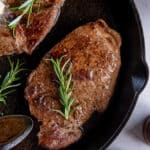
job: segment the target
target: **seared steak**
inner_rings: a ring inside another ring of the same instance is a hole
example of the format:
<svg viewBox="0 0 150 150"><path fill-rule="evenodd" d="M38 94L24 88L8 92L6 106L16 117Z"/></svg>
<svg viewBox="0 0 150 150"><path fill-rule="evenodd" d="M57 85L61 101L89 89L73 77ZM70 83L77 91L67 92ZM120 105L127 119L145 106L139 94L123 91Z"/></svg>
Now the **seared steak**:
<svg viewBox="0 0 150 150"><path fill-rule="evenodd" d="M12 20L15 16L19 14L21 12L10 12L6 9L3 16L0 17L0 56L4 55L17 54L25 52L29 54L33 54L32 53L37 46L45 37L50 30L51 30L55 23L59 14L60 9L64 1L65 0L41 0L41 5L40 10L41 11L37 12L37 7L36 2L34 5L33 12L31 16L30 23L29 27L26 27L26 24L27 16L24 17L19 24L16 29L16 33L14 37L13 38L12 31L7 27L7 23L4 23L3 18L4 17L9 20ZM4 3L10 7L17 6L21 5L20 4L21 0L3 0Z"/></svg>
<svg viewBox="0 0 150 150"><path fill-rule="evenodd" d="M109 28L105 22L101 19L94 22L89 23L76 29L68 35L59 43L50 50L50 52L45 55L40 64L31 74L28 79L27 86L25 92L25 96L29 104L30 110L33 115L40 121L42 122L38 136L39 138L39 144L40 144L49 149L57 149L64 148L78 140L82 135L81 128L85 122L89 119L93 112L96 111L103 112L106 108L113 93L114 88L115 84L118 74L121 63L120 55L120 51L121 39L119 34L115 31ZM75 88L73 92L73 96L76 100L74 105L78 106L72 116L70 116L69 120L65 120L62 116L51 110L54 109L60 109L61 107L57 93L58 84L55 81L56 77L51 63L46 59L51 58L58 58L65 54L67 56L63 59L67 59L70 58L73 65L71 72L73 76L73 81Z"/></svg>

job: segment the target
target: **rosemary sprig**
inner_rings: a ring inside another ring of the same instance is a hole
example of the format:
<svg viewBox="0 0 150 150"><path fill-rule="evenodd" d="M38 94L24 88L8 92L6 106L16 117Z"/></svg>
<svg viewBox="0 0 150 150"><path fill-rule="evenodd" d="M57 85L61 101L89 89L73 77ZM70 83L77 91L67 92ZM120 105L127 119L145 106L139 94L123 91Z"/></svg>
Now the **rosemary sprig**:
<svg viewBox="0 0 150 150"><path fill-rule="evenodd" d="M20 62L18 59L16 63L12 62L13 61L9 58L8 58L10 66L10 70L6 75L3 80L0 86L0 102L4 104L5 105L7 104L6 101L7 96L11 93L15 91L14 87L15 88L17 87L22 83L15 83L21 78L17 76L19 75L18 74L24 70L26 69L22 68L23 63L20 63Z"/></svg>
<svg viewBox="0 0 150 150"><path fill-rule="evenodd" d="M72 95L73 90L72 81L72 77L71 73L72 63L71 64L70 59L67 60L61 68L62 59L65 57L63 56L59 59L54 60L52 57L50 60L51 64L52 63L54 71L56 75L58 80L57 81L58 85L59 83L58 92L59 100L63 108L61 109L63 110L56 110L54 109L53 111L57 112L61 115L66 119L68 119L70 115L74 112L75 108L75 107L72 106L75 101L75 99L71 97Z"/></svg>
<svg viewBox="0 0 150 150"><path fill-rule="evenodd" d="M15 29L16 27L19 23L23 17L23 16L27 14L28 15L27 20L26 26L27 28L30 24L30 21L31 15L33 11L33 5L35 2L36 1L37 1L38 5L38 12L40 8L40 2L41 0L27 0L19 6L10 8L11 11L21 11L23 12L8 24L8 27L13 30L13 34L15 33Z"/></svg>

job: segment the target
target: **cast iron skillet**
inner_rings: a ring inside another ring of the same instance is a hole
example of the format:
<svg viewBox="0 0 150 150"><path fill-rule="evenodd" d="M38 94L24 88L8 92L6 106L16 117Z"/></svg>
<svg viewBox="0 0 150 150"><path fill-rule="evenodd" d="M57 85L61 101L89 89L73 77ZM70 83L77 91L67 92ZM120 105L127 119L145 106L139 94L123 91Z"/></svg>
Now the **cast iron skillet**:
<svg viewBox="0 0 150 150"><path fill-rule="evenodd" d="M145 57L144 40L140 22L139 17L134 4L132 0L70 0L66 0L64 7L62 8L60 16L56 25L51 32L37 49L32 56L28 56L24 54L20 56L14 56L13 59L15 59L18 57L26 62L26 66L31 70L35 68L39 64L40 60L47 51L53 46L61 40L64 36L77 27L88 22L97 20L99 18L103 18L111 27L115 29L121 34L123 43L121 49L122 65L119 76L117 84L115 91L108 108L103 114L95 113L87 123L85 124L84 129L85 134L81 140L80 140L66 149L73 150L90 150L105 149L115 138L119 133L127 121L136 103L139 94L144 87L148 79L148 71L147 66L145 62ZM27 104L23 97L23 92L27 75L24 75L23 86L14 94L9 98L7 107L0 107L1 111L2 109L5 114L11 114L16 113L30 115ZM34 130L30 136L23 142L14 149L17 150L23 149L26 150L39 150L43 149L37 145L37 140L36 135L39 128L39 123L38 125L35 118L35 125ZM7 58L3 56L0 60L1 72L2 76L8 69Z"/></svg>

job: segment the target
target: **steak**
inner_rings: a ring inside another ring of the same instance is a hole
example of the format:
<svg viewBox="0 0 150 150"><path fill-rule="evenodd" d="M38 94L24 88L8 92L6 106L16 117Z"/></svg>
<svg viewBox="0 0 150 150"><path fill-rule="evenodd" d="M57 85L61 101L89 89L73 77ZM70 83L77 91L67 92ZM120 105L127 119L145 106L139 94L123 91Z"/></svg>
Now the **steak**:
<svg viewBox="0 0 150 150"><path fill-rule="evenodd" d="M5 23L3 19L4 17L8 20L12 20L21 12L9 12L8 9L5 9L3 16L0 17L0 56L7 55L15 54L19 54L25 52L28 54L32 54L34 50L45 37L52 28L54 25L59 15L60 9L64 2L64 0L41 0L40 12L37 12L37 4L35 3L33 7L33 13L31 14L30 23L29 27L26 27L27 17L28 16L24 16L21 21L17 26L15 32L15 36L12 35L12 31L7 27L8 23ZM3 3L7 6L11 7L15 6L19 6L21 2L20 0L3 0Z"/></svg>
<svg viewBox="0 0 150 150"><path fill-rule="evenodd" d="M103 20L100 19L95 22L91 22L78 28L73 31L68 35L59 43L50 50L44 57L39 65L31 74L28 79L27 86L25 90L25 97L28 101L31 113L42 123L40 130L38 134L39 142L42 146L52 150L64 148L80 139L82 135L81 127L86 123L94 111L102 112L106 109L110 99L113 93L116 81L121 64L120 51L121 39L119 34L108 26ZM67 121L61 115L56 112L52 111L52 109L61 109L61 105L57 93L58 84L55 82L56 76L54 72L52 64L46 59L51 58L59 58L63 55L67 55L64 59L70 59L73 65L71 71L73 77L72 80L75 86L72 96L76 99L74 104L76 108L75 112L74 112Z"/></svg>

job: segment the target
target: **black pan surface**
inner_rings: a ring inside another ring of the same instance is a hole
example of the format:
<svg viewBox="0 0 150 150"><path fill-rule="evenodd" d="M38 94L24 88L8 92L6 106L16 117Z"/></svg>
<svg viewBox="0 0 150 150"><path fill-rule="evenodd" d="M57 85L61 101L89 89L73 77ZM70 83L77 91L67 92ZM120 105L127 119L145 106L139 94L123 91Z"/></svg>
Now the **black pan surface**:
<svg viewBox="0 0 150 150"><path fill-rule="evenodd" d="M9 98L7 107L0 106L0 111L2 111L6 114L25 114L30 115L27 102L24 99L24 90L25 84L27 77L31 70L35 68L39 64L40 60L46 52L63 38L64 36L77 27L88 22L97 20L99 18L103 18L111 27L115 29L121 34L123 43L121 49L122 65L119 76L117 84L115 91L108 108L103 114L95 113L91 118L85 125L84 128L85 134L81 140L67 148L69 150L90 150L105 149L115 138L119 133L127 121L136 103L139 94L144 87L148 79L148 71L147 66L145 62L145 57L144 40L140 22L139 17L134 4L132 0L66 0L65 4L62 9L61 13L56 25L46 38L40 45L31 57L24 54L19 56L11 56L14 60L17 58L21 59L26 62L25 66L30 70L26 75L24 74L22 79L23 85L13 94ZM39 124L37 122L35 118L35 125L34 130L28 138L13 150L44 150L37 145L37 139L36 135L39 128ZM7 57L0 57L0 72L2 76L7 72L8 68Z"/></svg>

